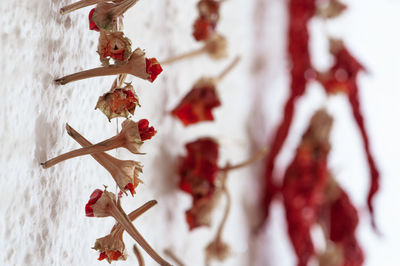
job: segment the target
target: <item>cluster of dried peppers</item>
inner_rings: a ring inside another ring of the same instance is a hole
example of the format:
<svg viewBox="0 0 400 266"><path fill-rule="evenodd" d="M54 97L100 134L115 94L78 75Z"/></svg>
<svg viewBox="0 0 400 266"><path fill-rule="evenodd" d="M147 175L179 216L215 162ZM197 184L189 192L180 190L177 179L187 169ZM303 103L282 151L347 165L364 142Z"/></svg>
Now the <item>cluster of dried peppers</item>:
<svg viewBox="0 0 400 266"><path fill-rule="evenodd" d="M202 226L211 226L211 216L221 197L225 195L227 203L223 219L214 238L205 249L206 255L206 263L214 259L221 261L225 260L230 253L230 246L222 240L222 233L230 208L230 195L225 183L229 171L249 164L258 158L254 158L238 166L228 166L223 168L218 166L219 152L219 144L213 137L201 137L185 145L187 155L180 157L178 169L180 190L191 195L192 199L192 207L186 211L186 220L190 231ZM221 101L218 95L217 84L239 63L240 57L236 57L220 74L214 77L203 77L198 80L170 113L184 125L188 126L208 121L214 121L213 110L221 105ZM215 31L219 16L219 8L222 1L212 0L200 0L197 5L199 16L193 27L193 36L198 41L204 42L203 48L165 60L162 64L168 64L206 52L212 59L218 59L226 57L226 39Z"/></svg>
<svg viewBox="0 0 400 266"><path fill-rule="evenodd" d="M282 121L278 126L270 146L270 151L266 160L265 169L266 190L263 205L265 219L268 218L271 203L277 193L281 193L286 211L286 218L288 226L288 233L298 260L298 265L308 265L311 258L318 257L320 265L363 265L364 257L355 235L355 230L358 223L358 214L345 191L334 181L327 167L327 156L330 149L330 145L328 140L332 119L325 111L319 111L315 114L296 151L295 157L288 167L280 184L274 173L276 159L288 135L294 114L296 101L305 93L308 82L317 81L322 85L328 95L336 93L345 93L348 97L357 124L360 130L369 167L371 180L367 201L373 227L376 227L373 214L372 200L379 187L379 172L371 152L368 138L360 106L357 79L358 75L364 68L350 53L341 40L330 38L330 52L334 59L333 64L327 72L319 72L312 66L310 57L308 24L314 16L318 16L325 20L339 16L348 7L337 0L318 1L314 0L289 0L288 53L291 64L290 73L290 95L285 105ZM326 250L324 254L316 254L310 232L315 225L320 225L325 234Z"/></svg>
<svg viewBox="0 0 400 266"><path fill-rule="evenodd" d="M346 193L333 178L328 168L327 160L330 149L329 136L333 120L331 116L324 110L319 110L313 116L309 126L303 136L292 161L285 172L281 190L285 209L288 229L288 234L294 248L298 261L297 265L307 266L312 258L318 257L319 265L362 265L364 258L363 253L356 239L355 232L358 222L358 214ZM311 229L316 226L320 226L324 234L326 249L322 254L317 254L311 236Z"/></svg>
<svg viewBox="0 0 400 266"><path fill-rule="evenodd" d="M148 202L128 215L122 208L120 202L123 195L129 191L133 197L138 184L143 182L138 178L143 168L140 162L132 160L120 160L106 153L106 151L122 147L134 154L140 154L140 148L144 141L151 139L156 133L154 127L150 126L148 119L142 119L136 122L130 119L130 115L134 115L136 106L140 106L138 97L131 84L124 83L128 74L153 82L162 71L161 66L155 58L146 58L144 52L138 48L132 52L130 41L121 30L123 14L139 0L117 0L113 1L97 0L83 0L60 9L60 13L65 14L83 7L96 4L95 8L89 12L89 29L100 32L98 50L102 67L84 71L57 79L55 83L64 84L73 81L97 76L112 75L118 75L113 84L110 91L99 98L96 108L102 111L109 120L116 117L126 117L122 124L122 130L115 136L93 145L67 123L66 127L67 133L83 147L63 154L41 164L44 168L48 168L68 159L89 154L109 172L116 183L120 191L117 196L109 191L97 189L92 193L88 202L85 207L86 217L107 217L112 216L117 222L108 236L97 239L93 248L99 251L99 260L106 260L110 263L113 261L126 259L125 246L122 235L125 230L159 265L171 265L160 256L147 242L131 222L157 203L153 200ZM136 247L135 252L140 262L142 259Z"/></svg>

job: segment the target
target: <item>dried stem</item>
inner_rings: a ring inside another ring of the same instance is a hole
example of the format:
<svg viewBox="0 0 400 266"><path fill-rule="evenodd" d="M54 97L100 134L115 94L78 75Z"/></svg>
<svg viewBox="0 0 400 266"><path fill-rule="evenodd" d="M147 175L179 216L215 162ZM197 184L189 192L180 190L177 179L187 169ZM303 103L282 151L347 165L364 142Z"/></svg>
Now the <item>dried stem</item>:
<svg viewBox="0 0 400 266"><path fill-rule="evenodd" d="M140 207L133 211L128 215L129 220L132 221L144 213L151 208L157 204L157 201L155 200L151 200L147 202Z"/></svg>
<svg viewBox="0 0 400 266"><path fill-rule="evenodd" d="M139 266L145 266L145 263L143 257L136 244L134 244L133 249L135 255L136 255L138 262Z"/></svg>
<svg viewBox="0 0 400 266"><path fill-rule="evenodd" d="M170 264L158 255L158 254L148 243L142 236L136 228L130 221L126 214L124 213L122 209L118 208L116 204L110 204L109 207L110 214L118 221L125 230L152 258L158 263L163 266L168 266L172 264Z"/></svg>
<svg viewBox="0 0 400 266"><path fill-rule="evenodd" d="M123 65L111 65L87 70L79 72L56 79L55 82L60 85L64 85L70 82L76 81L89 78L103 76L125 74L129 74L143 79L147 79L151 76L146 72L146 68L145 53L141 49L137 48L132 54L127 63Z"/></svg>
<svg viewBox="0 0 400 266"><path fill-rule="evenodd" d="M207 50L204 46L203 48L195 50L179 55L171 57L161 62L160 64L163 65L174 63L174 62L189 58L194 57L207 52Z"/></svg>
<svg viewBox="0 0 400 266"><path fill-rule="evenodd" d="M215 79L215 80L217 83L221 81L236 65L240 62L241 58L240 56L237 56Z"/></svg>
<svg viewBox="0 0 400 266"><path fill-rule="evenodd" d="M231 197L229 192L226 186L226 182L228 173L228 171L224 171L221 179L221 183L220 187L223 194L224 193L226 197L226 205L224 214L215 236L214 240L210 242L206 248L205 265L209 265L211 259L216 259L220 261L224 261L229 254L230 250L229 245L228 245L222 241L222 235L231 207ZM231 167L228 162L225 168Z"/></svg>
<svg viewBox="0 0 400 266"><path fill-rule="evenodd" d="M65 160L73 158L80 156L96 153L102 152L120 147L125 143L125 139L120 135L118 135L97 144L78 149L65 153L47 161L41 164L44 169L51 167Z"/></svg>
<svg viewBox="0 0 400 266"><path fill-rule="evenodd" d="M139 0L126 0L128 1L123 1L115 6L113 9L113 16L118 17L118 16L122 16L126 11L136 4Z"/></svg>
<svg viewBox="0 0 400 266"><path fill-rule="evenodd" d="M72 4L62 7L59 12L64 15L81 8L99 3L99 2L103 2L106 0L82 0Z"/></svg>
<svg viewBox="0 0 400 266"><path fill-rule="evenodd" d="M236 165L230 166L232 165L228 165L224 167L219 169L219 170L223 172L227 172L233 170L239 169L247 166L259 160L265 156L267 152L267 149L265 148L259 151L249 159L243 162Z"/></svg>
<svg viewBox="0 0 400 266"><path fill-rule="evenodd" d="M185 264L173 253L170 249L166 249L165 248L164 253L174 261L177 266L185 266Z"/></svg>
<svg viewBox="0 0 400 266"><path fill-rule="evenodd" d="M214 241L218 242L221 241L222 233L228 217L231 207L231 197L229 191L226 186L226 181L228 172L226 171L225 171L221 179L221 189L224 194L225 194L226 198L226 206L225 210L224 215L218 228L216 236ZM226 166L226 168L229 168L230 167L229 162Z"/></svg>

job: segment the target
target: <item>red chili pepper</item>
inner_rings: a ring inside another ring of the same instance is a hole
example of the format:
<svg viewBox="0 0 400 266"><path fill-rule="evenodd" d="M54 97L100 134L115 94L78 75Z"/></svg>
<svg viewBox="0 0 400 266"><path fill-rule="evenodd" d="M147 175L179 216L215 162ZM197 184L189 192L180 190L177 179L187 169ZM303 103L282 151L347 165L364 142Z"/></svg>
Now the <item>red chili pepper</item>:
<svg viewBox="0 0 400 266"><path fill-rule="evenodd" d="M187 144L186 146L187 155L181 159L179 170L180 181L179 186L181 190L192 195L193 199L193 204L192 208L186 211L186 219L190 229L191 230L199 226L209 225L209 215L215 204L213 204L215 188L215 181L217 177L218 169L217 160L218 162L218 143L214 140L210 138L201 138Z"/></svg>
<svg viewBox="0 0 400 266"><path fill-rule="evenodd" d="M358 126L360 131L369 168L371 181L367 201L368 207L372 217L372 224L375 229L376 227L375 221L373 215L374 211L372 201L374 196L379 188L379 178L380 174L377 168L374 158L370 149L370 143L365 126L364 119L361 110L359 98L359 91L357 83L357 77L360 71L365 70L365 69L350 53L346 48L341 41L335 40L331 40L331 51L334 55L335 61L329 72L319 78L319 80L329 94L339 91L344 92L347 94L354 118Z"/></svg>
<svg viewBox="0 0 400 266"><path fill-rule="evenodd" d="M187 93L178 105L172 111L172 115L176 116L182 123L186 126L200 122L205 121L213 121L214 117L212 113L213 109L220 106L221 104L214 84L210 82L205 82L201 81L196 83L192 89Z"/></svg>
<svg viewBox="0 0 400 266"><path fill-rule="evenodd" d="M277 128L275 135L270 146L270 151L266 161L265 177L266 181L266 186L264 202L265 213L265 220L269 215L270 205L274 196L278 190L277 185L274 181L273 174L276 159L287 137L293 118L295 103L305 92L307 81L306 72L312 70L309 49L309 40L308 23L315 13L316 9L316 0L289 0L289 14L288 51L290 60L292 65L290 76L291 74L290 94L284 108L283 117L281 122Z"/></svg>
<svg viewBox="0 0 400 266"><path fill-rule="evenodd" d="M318 216L320 209L324 202L324 191L328 178L327 161L328 153L330 149L329 138L329 134L333 119L323 110L316 113L311 120L309 127L303 136L300 144L296 151L294 159L285 172L282 190L288 228L288 233L298 259L298 265L302 265L307 266L309 261L315 252L311 237L311 227L318 222Z"/></svg>
<svg viewBox="0 0 400 266"><path fill-rule="evenodd" d="M356 229L359 220L357 211L351 202L349 197L345 191L337 185L336 198L325 206L329 212L329 223L327 227L329 231L329 239L339 246L343 252L343 261L341 265L346 266L361 266L364 261L364 254L356 238Z"/></svg>
<svg viewBox="0 0 400 266"><path fill-rule="evenodd" d="M219 9L220 3L216 1L212 0L200 0L197 5L199 16L196 20L193 26L193 34L194 38L198 41L206 41L212 36L215 31L219 18Z"/></svg>

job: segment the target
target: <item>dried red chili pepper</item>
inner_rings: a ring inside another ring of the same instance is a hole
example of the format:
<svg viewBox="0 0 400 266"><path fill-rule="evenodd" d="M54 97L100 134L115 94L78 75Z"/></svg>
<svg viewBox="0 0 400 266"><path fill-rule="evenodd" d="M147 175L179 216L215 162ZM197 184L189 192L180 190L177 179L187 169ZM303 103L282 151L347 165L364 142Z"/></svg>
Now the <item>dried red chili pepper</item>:
<svg viewBox="0 0 400 266"><path fill-rule="evenodd" d="M314 15L316 10L316 0L289 0L289 21L288 44L288 51L291 64L291 69L290 74L291 78L290 87L290 95L284 107L283 117L277 129L270 146L270 151L265 164L265 174L266 184L263 207L265 211L264 215L266 220L268 217L271 203L278 189L274 181L273 174L276 159L287 137L293 117L296 100L303 95L305 91L307 82L310 75L306 75L307 71L312 71L309 49L309 34L307 26L310 20Z"/></svg>
<svg viewBox="0 0 400 266"><path fill-rule="evenodd" d="M372 216L372 223L374 228L376 228L374 217L373 218L374 211L372 202L375 195L379 188L379 178L380 174L378 170L370 148L370 143L365 126L364 119L361 110L359 98L359 91L357 81L358 74L365 69L349 52L341 40L332 39L330 42L330 50L335 60L333 65L327 73L319 74L318 79L324 87L327 93L330 94L337 92L344 92L348 97L354 118L359 128L361 135L366 155L370 173L370 187L367 199L368 208Z"/></svg>
<svg viewBox="0 0 400 266"><path fill-rule="evenodd" d="M209 217L212 210L215 205L216 198L215 195L215 182L218 172L218 167L217 163L218 159L218 143L214 140L210 138L201 138L186 144L187 155L180 159L179 172L180 179L179 184L180 189L192 195L193 199L193 207L186 211L186 217L190 230L191 230L199 226L209 225Z"/></svg>
<svg viewBox="0 0 400 266"><path fill-rule="evenodd" d="M331 176L326 188L326 201L322 209L320 220L323 226L327 231L327 238L335 244L337 249L340 251L341 261L340 265L345 266L361 266L364 261L364 254L356 238L356 230L359 220L357 211L346 192L342 189L338 183L334 181Z"/></svg>
<svg viewBox="0 0 400 266"><path fill-rule="evenodd" d="M216 85L240 62L240 58L238 55L218 76L211 78L201 78L185 96L176 107L172 110L171 114L176 117L186 126L197 123L203 121L213 121L214 117L212 113L213 109L221 105L216 87Z"/></svg>
<svg viewBox="0 0 400 266"><path fill-rule="evenodd" d="M214 119L212 112L213 109L221 105L215 86L215 82L211 79L201 78L185 96L181 101L172 111L172 115L177 117L183 124L185 126L193 124L204 121L213 121Z"/></svg>
<svg viewBox="0 0 400 266"><path fill-rule="evenodd" d="M318 213L320 208L324 201L324 196L325 184L328 177L327 164L327 158L330 148L329 139L329 135L333 120L324 110L319 110L312 118L309 126L302 138L301 142L296 150L296 154L292 162L288 167L285 173L282 189L282 193L286 212L286 216L289 236L292 243L298 259L298 265L307 265L310 259L315 253L310 232L311 228L318 220Z"/></svg>
<svg viewBox="0 0 400 266"><path fill-rule="evenodd" d="M205 41L209 39L215 32L216 26L219 19L219 10L220 2L212 0L200 0L197 5L198 10L199 14L199 18L195 22L193 26L193 34L194 38L198 41Z"/></svg>

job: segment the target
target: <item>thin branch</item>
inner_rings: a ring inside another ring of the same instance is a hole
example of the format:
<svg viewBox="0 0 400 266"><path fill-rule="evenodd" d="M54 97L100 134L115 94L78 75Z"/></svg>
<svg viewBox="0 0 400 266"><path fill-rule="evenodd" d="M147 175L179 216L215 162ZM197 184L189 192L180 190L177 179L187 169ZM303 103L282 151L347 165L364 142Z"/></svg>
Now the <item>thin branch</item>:
<svg viewBox="0 0 400 266"><path fill-rule="evenodd" d="M165 249L164 251L165 255L166 255L172 259L175 263L178 266L185 266L185 265L173 252L169 249Z"/></svg>
<svg viewBox="0 0 400 266"><path fill-rule="evenodd" d="M241 163L232 166L228 165L224 167L219 169L220 171L225 172L242 168L254 163L264 157L267 153L267 149L265 148L259 151L249 159Z"/></svg>

